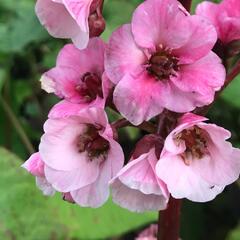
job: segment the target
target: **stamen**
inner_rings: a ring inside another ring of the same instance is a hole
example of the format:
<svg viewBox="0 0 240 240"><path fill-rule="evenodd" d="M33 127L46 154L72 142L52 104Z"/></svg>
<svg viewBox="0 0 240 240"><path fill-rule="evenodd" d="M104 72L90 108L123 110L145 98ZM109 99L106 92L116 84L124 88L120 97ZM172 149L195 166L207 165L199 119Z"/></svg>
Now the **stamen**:
<svg viewBox="0 0 240 240"><path fill-rule="evenodd" d="M178 62L178 58L172 55L172 49L168 48L164 48L161 43L157 52L153 54L149 60L147 68L146 68L149 73L150 74L154 76L159 80L169 79L170 76L176 76L176 74L179 69Z"/></svg>
<svg viewBox="0 0 240 240"><path fill-rule="evenodd" d="M202 129L196 126L191 128L183 130L183 131L176 136L175 141L177 142L184 141L185 143L186 149L184 153L182 155L183 160L186 165L190 165L193 160L196 159L200 159L208 152L207 150L207 146L206 135Z"/></svg>
<svg viewBox="0 0 240 240"><path fill-rule="evenodd" d="M98 131L100 130L93 125L89 124L85 133L82 134L78 137L76 147L77 145L78 152L80 152L81 153L86 151L91 161L95 158L100 158L98 157L102 156L104 160L104 158L110 147L110 145L108 141L99 135Z"/></svg>
<svg viewBox="0 0 240 240"><path fill-rule="evenodd" d="M101 80L96 74L87 72L82 76L80 84L77 85L75 89L85 100L86 102L90 102L96 99L97 97L98 96L102 98L103 98L102 88L102 84Z"/></svg>

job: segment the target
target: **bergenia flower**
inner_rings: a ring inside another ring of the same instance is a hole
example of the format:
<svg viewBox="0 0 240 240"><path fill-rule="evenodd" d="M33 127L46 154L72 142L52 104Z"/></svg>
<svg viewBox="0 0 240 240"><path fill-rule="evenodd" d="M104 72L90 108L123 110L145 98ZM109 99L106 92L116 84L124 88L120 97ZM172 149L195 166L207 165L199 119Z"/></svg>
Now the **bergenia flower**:
<svg viewBox="0 0 240 240"><path fill-rule="evenodd" d="M218 34L218 38L222 41L222 43L226 44L234 40L240 40L240 1L238 0L222 0L219 4L207 1L205 1L201 3L197 6L196 13L201 16L205 17L211 21L214 25L216 29Z"/></svg>
<svg viewBox="0 0 240 240"><path fill-rule="evenodd" d="M81 206L98 207L102 205L108 198L109 194L109 188L108 183L117 173L122 168L124 159L123 153L121 147L113 138L113 133L111 128L107 121L107 117L103 109L99 108L87 108L83 110L79 109L78 104L73 104L64 102L64 107L60 107L53 109L54 113L52 113L53 118L48 119L44 126L44 134L41 139L39 150L42 159L45 165L44 170L47 181L59 192L70 193L72 200Z"/></svg>
<svg viewBox="0 0 240 240"><path fill-rule="evenodd" d="M136 125L150 119L160 113L165 108L175 112L183 112L192 111L194 108L209 104L213 101L215 92L219 90L224 83L225 75L225 70L219 57L211 51L217 39L217 35L214 26L209 23L209 21L199 16L190 16L180 9L176 0L149 0L143 2L134 12L131 25L129 24L123 26L116 30L111 37L106 51L105 64L106 72L111 81L116 84L114 95L114 103L123 116Z"/></svg>
<svg viewBox="0 0 240 240"><path fill-rule="evenodd" d="M159 148L163 142L153 135L147 135L138 143L129 163L124 167L121 170L117 175L111 182L112 190L112 195L113 201L122 207L129 209L131 211L143 212L146 211L156 211L166 209L169 197L169 193L166 187L166 184L157 177L155 171L156 164L158 160Z"/></svg>
<svg viewBox="0 0 240 240"><path fill-rule="evenodd" d="M55 190L52 186L46 179L44 171L44 163L41 158L39 152L32 154L30 157L22 166L24 168L31 174L36 177L36 184L38 188L42 191L44 195L51 196L55 194Z"/></svg>
<svg viewBox="0 0 240 240"><path fill-rule="evenodd" d="M37 0L36 7L35 6L36 13L41 23L48 31L53 37L60 38L72 39L73 43L80 49L84 49L87 45L90 37L98 36L104 31L105 27L105 22L101 14L103 1L101 0Z"/></svg>
<svg viewBox="0 0 240 240"><path fill-rule="evenodd" d="M41 81L43 89L50 93L52 92L61 98L62 98L73 103L77 103L87 107L94 106L103 107L108 94L108 82L109 82L104 73L104 58L105 42L98 38L91 39L87 48L83 50L79 50L72 44L65 45L58 55L56 66L42 75Z"/></svg>
<svg viewBox="0 0 240 240"><path fill-rule="evenodd" d="M204 202L209 201L215 198L217 194L221 193L225 187L238 179L240 171L240 150L232 147L231 143L225 140L231 137L230 132L214 124L204 123L208 119L189 113L183 116L180 121L178 126L172 131L166 139L160 159L157 164L156 168L157 176L166 183L169 191L174 198L186 198L193 201L200 202Z"/></svg>

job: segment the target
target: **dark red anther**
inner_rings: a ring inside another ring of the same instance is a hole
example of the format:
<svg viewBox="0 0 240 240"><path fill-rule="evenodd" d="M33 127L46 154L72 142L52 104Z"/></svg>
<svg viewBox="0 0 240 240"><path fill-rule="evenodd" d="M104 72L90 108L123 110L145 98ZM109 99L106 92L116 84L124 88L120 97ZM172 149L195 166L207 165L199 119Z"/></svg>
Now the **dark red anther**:
<svg viewBox="0 0 240 240"><path fill-rule="evenodd" d="M103 98L102 88L102 84L101 80L96 74L87 72L89 73L86 73L82 76L80 84L79 83L76 87L76 89L81 96L84 97L86 102L90 102L96 99L97 97L98 96L102 98Z"/></svg>
<svg viewBox="0 0 240 240"><path fill-rule="evenodd" d="M91 159L96 158L94 157L99 157L100 155L104 155L109 149L110 145L108 141L101 136L100 135L98 131L100 130L94 126L89 124L87 127L87 131L79 136L77 140L77 148L79 152L82 152L87 151L90 158Z"/></svg>
<svg viewBox="0 0 240 240"><path fill-rule="evenodd" d="M168 79L171 75L175 75L179 68L178 65L178 59L172 55L170 51L161 49L159 51L152 55L149 61L148 65L147 70L150 74L154 75L157 79L161 80Z"/></svg>

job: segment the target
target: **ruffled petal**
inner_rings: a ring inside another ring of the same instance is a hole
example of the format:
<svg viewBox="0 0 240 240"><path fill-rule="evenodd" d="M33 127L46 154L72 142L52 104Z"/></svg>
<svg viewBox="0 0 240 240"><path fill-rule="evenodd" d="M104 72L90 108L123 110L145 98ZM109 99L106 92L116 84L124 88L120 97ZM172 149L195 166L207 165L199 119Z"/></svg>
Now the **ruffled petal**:
<svg viewBox="0 0 240 240"><path fill-rule="evenodd" d="M116 106L123 116L129 120L129 121L135 125L140 125L143 121L148 120L162 112L163 108L160 101L159 96L162 92L162 84L154 79L147 75L148 74L143 72L138 75L131 74L133 75L125 75L121 81L117 85L114 92L114 102Z"/></svg>
<svg viewBox="0 0 240 240"><path fill-rule="evenodd" d="M87 162L81 159L79 159L80 164L80 168L72 170L73 171L60 171L47 166L46 164L45 169L45 173L47 181L58 191L61 192L68 192L76 190L80 188L88 185L94 182L98 178L99 172L99 167L97 164L93 163Z"/></svg>
<svg viewBox="0 0 240 240"><path fill-rule="evenodd" d="M137 212L154 211L162 210L166 208L167 206L167 199L162 195L149 194L145 194L140 191L133 189L128 188L128 187L121 182L117 177L112 183L111 185L112 189L112 196L113 202L114 202L124 208L126 208L131 211Z"/></svg>
<svg viewBox="0 0 240 240"><path fill-rule="evenodd" d="M220 90L224 83L226 74L225 68L222 64L220 58L214 53L212 52L203 58L192 64L186 65L182 65L177 77L170 79L177 87L184 91L189 92L200 94L202 103L202 105L206 105L211 103L213 101L215 92L216 91Z"/></svg>
<svg viewBox="0 0 240 240"><path fill-rule="evenodd" d="M136 42L139 46L153 50L161 44L166 47L172 48L176 48L183 45L187 41L188 31L185 20L186 17L184 13L179 9L177 1L171 0L153 0L143 2L135 11L133 15L132 22L132 31Z"/></svg>
<svg viewBox="0 0 240 240"><path fill-rule="evenodd" d="M51 1L53 0L38 0L36 4L35 9L37 15L41 23L48 31L53 37L60 38L71 38L77 35L79 30L79 28L77 24L74 20L70 15L67 10L63 4L56 2Z"/></svg>
<svg viewBox="0 0 240 240"><path fill-rule="evenodd" d="M141 49L137 47L135 43L131 32L131 28L130 24L126 24L116 30L112 35L110 39L109 44L106 50L105 63L106 74L112 82L116 84L128 73L134 72L138 69L140 65L144 63L147 59L145 55Z"/></svg>
<svg viewBox="0 0 240 240"><path fill-rule="evenodd" d="M157 174L159 178L163 180L167 185L169 191L173 197L179 199L186 198L192 201L199 202L206 202L211 200L215 198L218 194L222 192L225 186L217 185L212 185L204 180L198 175L194 172L190 166L185 165L181 157L166 154L166 155L161 157L157 164L156 169Z"/></svg>

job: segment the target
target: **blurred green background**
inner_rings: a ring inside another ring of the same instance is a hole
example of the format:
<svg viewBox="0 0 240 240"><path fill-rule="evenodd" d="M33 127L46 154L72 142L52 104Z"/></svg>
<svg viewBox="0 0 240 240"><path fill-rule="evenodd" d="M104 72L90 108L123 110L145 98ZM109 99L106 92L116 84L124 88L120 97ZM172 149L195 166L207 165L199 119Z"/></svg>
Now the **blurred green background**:
<svg viewBox="0 0 240 240"><path fill-rule="evenodd" d="M35 186L34 179L20 167L23 161L28 158L32 149L37 149L42 131L42 126L52 105L58 101L56 97L47 94L40 89L39 79L42 73L48 69L54 66L57 53L66 41L55 39L49 36L39 23L34 14L34 0L0 0L0 7L0 154L0 240L56 240L60 239L81 240L133 239L139 231L149 224L157 220L157 213L134 214L120 208L109 202L99 209L83 209L75 205L69 204L61 200L61 196L57 195L51 198L44 197ZM185 200L182 217L182 231L181 235L183 240L240 240L240 227L238 227L240 216L240 198L239 183L227 187L224 193L211 202L204 204L196 204ZM212 108L208 117L214 122L232 131L232 141L235 146L240 146L240 76L229 86ZM130 21L132 10L142 1L138 0L105 0L104 13L107 23L107 28L103 35L103 39L107 40L112 31L121 24ZM134 145L135 140L142 134L131 127L121 131L120 140L128 153ZM198 1L194 1L193 10L196 5ZM115 117L112 113L111 118Z"/></svg>

